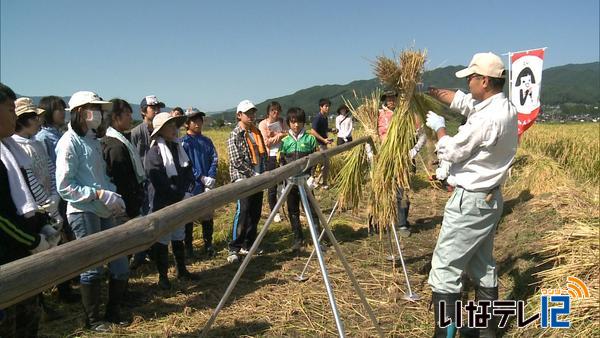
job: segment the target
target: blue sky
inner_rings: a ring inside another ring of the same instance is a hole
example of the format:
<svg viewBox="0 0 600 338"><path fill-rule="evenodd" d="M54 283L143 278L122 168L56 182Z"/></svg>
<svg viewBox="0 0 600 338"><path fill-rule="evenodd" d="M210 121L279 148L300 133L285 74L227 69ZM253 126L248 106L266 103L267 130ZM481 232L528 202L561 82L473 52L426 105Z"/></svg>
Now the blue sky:
<svg viewBox="0 0 600 338"><path fill-rule="evenodd" d="M428 51L428 69L449 65L467 64L473 53L480 51L506 52L548 46L545 68L570 63L594 62L599 60L599 0L563 1L337 1L194 1L188 0L162 1L0 0L0 80L22 95L69 95L78 90L94 90L105 98L120 97L137 104L144 95L155 94L169 106L195 106L211 111L234 107L241 99L248 98L258 103L269 98L285 95L313 85L343 83L373 77L370 63L376 56L413 46Z"/></svg>

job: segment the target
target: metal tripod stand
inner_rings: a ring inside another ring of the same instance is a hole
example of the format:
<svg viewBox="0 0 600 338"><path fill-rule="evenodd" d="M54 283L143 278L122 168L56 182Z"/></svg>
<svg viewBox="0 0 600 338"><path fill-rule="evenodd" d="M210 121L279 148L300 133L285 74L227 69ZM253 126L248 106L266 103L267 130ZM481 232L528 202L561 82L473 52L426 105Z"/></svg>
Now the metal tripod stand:
<svg viewBox="0 0 600 338"><path fill-rule="evenodd" d="M288 178L288 183L266 221L263 227L226 290L215 310L204 327L201 336L206 336L219 313L225 304L259 246L273 220L275 215L287 198L293 186L297 186L305 213L316 254L319 262L320 268L330 305L333 313L338 334L341 337L346 337L343 323L340 317L335 298L321 249L320 249L316 226L312 215L311 208L316 212L324 231L327 235L335 250L336 254L340 260L371 321L377 332L379 337L385 337L371 307L368 303L362 290L342 252L341 248L330 229L326 219L322 212L316 199L312 194L306 182L308 175L300 175Z"/></svg>

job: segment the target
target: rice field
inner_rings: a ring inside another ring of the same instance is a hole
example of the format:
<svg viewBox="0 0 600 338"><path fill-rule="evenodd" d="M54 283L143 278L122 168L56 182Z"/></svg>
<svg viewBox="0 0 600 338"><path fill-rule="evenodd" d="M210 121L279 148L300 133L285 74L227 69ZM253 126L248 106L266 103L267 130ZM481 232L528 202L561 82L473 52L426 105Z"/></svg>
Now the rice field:
<svg viewBox="0 0 600 338"><path fill-rule="evenodd" d="M577 179L590 182L596 185L600 183L600 124L596 123L578 123L576 124L537 124L525 132L521 142L522 147L532 152L550 157Z"/></svg>
<svg viewBox="0 0 600 338"><path fill-rule="evenodd" d="M570 318L574 327L563 331L543 329L535 325L519 330L513 320L503 332L505 337L589 337L598 335L600 328L598 289L598 186L590 177L588 155L597 156L598 124L573 126L539 125L526 132L511 174L505 185L505 212L496 234L495 255L498 263L500 295L504 299L526 299L531 308L538 305L540 287L555 287L569 275L580 277L590 288L592 298L573 303ZM427 337L432 335L433 315L429 308L430 290L427 281L430 261L442 218L443 206L449 196L448 191L432 188L427 181L426 162L418 162L418 172L411 180L411 212L409 220L414 226L414 234L402 243L412 288L423 300L410 304L401 298L406 289L401 269L384 260L388 250L387 243L377 236L367 237L365 202L354 210L339 211L334 215L332 227L387 337ZM272 225L261 247L266 253L254 259L210 332L210 337L265 337L298 336L332 337L337 334L321 278L314 262L309 267L309 281L299 283L292 280L301 270L310 252L310 245L300 255L289 252L292 238L289 222L285 221ZM226 263L226 248L235 206L232 202L215 211L215 246L219 252L215 259L197 258L190 261L190 270L201 275L200 283L173 280L174 290L156 290L157 273L151 263L134 272L130 280L130 289L141 297L124 311L134 320L130 326L115 329L105 337L198 337L238 266ZM327 254L326 258L336 296L348 336L367 337L376 335L337 257ZM94 337L98 335L81 328L81 304L65 305L55 302L52 290L45 300L65 315L62 319L42 323L40 333L46 337ZM226 144L230 129L207 129L204 134L213 140L219 154L219 185L229 183ZM327 214L338 196L335 190L316 190L316 196ZM544 152L557 144L573 147L582 159L578 162L562 151ZM345 160L345 155L332 157L332 173L339 172ZM196 226L195 243L200 253L202 245L201 228ZM265 199L260 227L266 218L268 207ZM549 135L558 138L574 138L581 142L554 140ZM580 144L588 145L588 152L576 147ZM467 289L469 297L473 298L473 289ZM431 158L431 154L424 153L423 158ZM175 273L172 261L170 275ZM577 131L588 136L573 135Z"/></svg>

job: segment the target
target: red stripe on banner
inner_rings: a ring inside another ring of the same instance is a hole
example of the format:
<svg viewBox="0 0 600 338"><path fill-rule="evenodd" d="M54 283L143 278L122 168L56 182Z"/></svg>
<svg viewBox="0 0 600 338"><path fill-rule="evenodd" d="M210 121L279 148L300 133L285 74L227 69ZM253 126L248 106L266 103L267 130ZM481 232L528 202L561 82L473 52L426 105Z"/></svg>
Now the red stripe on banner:
<svg viewBox="0 0 600 338"><path fill-rule="evenodd" d="M519 136L523 133L533 125L540 111L540 108L538 107L528 114L524 114L518 113L518 134Z"/></svg>
<svg viewBox="0 0 600 338"><path fill-rule="evenodd" d="M527 55L536 56L543 60L544 58L544 49L539 49L535 50L532 50L524 52L519 52L512 54L511 59L512 62L514 62L520 58Z"/></svg>

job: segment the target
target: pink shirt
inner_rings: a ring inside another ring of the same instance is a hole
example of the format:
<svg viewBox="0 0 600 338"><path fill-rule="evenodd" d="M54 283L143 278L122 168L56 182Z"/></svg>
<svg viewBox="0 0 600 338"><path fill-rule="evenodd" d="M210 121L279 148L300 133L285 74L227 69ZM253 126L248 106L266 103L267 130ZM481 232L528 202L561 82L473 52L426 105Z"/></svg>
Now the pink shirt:
<svg viewBox="0 0 600 338"><path fill-rule="evenodd" d="M389 126L392 120L393 113L394 112L388 109L381 109L379 110L378 121L378 133L382 141L385 137L388 131Z"/></svg>

